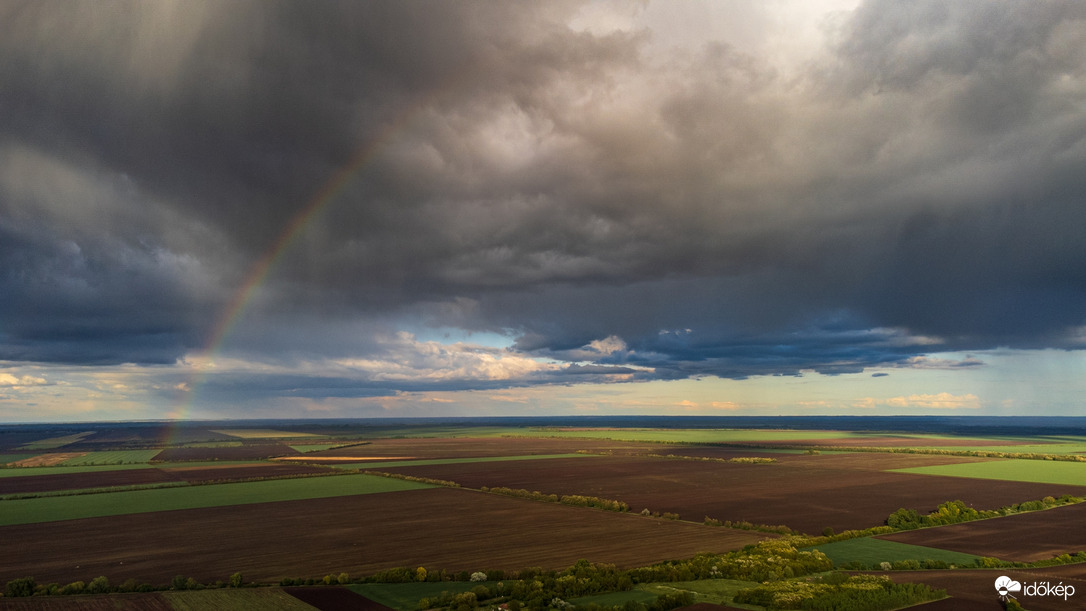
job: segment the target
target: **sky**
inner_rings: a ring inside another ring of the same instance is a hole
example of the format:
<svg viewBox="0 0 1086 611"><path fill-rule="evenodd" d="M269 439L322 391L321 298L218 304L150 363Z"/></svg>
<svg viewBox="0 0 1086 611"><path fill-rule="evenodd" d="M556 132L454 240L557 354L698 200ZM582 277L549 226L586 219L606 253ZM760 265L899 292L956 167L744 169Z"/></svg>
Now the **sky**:
<svg viewBox="0 0 1086 611"><path fill-rule="evenodd" d="M936 1L403 2L0 0L0 422L201 418L665 414L686 415L1079 415L1086 393L1086 4L1080 2Z"/></svg>

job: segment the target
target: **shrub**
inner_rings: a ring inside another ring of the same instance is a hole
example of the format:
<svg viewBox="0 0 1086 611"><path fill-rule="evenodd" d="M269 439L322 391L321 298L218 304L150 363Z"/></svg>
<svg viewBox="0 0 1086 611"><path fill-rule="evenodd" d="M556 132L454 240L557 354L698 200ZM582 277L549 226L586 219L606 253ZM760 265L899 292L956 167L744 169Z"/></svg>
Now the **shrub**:
<svg viewBox="0 0 1086 611"><path fill-rule="evenodd" d="M92 580L87 586L87 591L94 594L107 593L110 591L110 586L108 578L104 576L99 576Z"/></svg>
<svg viewBox="0 0 1086 611"><path fill-rule="evenodd" d="M25 577L11 580L7 582L4 595L10 597L28 597L33 595L36 585L34 577Z"/></svg>

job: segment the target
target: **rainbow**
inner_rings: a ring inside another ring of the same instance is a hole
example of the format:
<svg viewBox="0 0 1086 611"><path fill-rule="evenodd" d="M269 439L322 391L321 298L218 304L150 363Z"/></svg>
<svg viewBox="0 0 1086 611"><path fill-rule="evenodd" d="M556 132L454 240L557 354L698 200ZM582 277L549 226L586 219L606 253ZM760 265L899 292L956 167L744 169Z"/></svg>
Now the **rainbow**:
<svg viewBox="0 0 1086 611"><path fill-rule="evenodd" d="M271 245L252 266L210 333L204 347L193 360L192 369L187 380L180 388L179 399L166 417L175 425L170 427L164 440L168 443L174 439L177 424L189 418L200 386L231 333L250 303L292 245L351 182L354 177L371 161L416 117L451 89L451 79L447 79L442 85L403 110L373 137L365 142L320 188L291 219Z"/></svg>

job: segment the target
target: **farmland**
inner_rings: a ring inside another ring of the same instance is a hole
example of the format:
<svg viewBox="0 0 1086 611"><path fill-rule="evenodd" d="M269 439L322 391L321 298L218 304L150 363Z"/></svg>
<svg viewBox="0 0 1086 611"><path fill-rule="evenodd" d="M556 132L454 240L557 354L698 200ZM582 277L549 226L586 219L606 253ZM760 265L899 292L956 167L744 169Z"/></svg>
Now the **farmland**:
<svg viewBox="0 0 1086 611"><path fill-rule="evenodd" d="M563 570L583 559L627 570L707 553L724 554L769 539L813 546L839 565L930 560L960 567L994 563L1066 562L1086 548L1080 525L1086 518L1086 503L890 533L887 518L902 508L928 514L950 499L977 510L994 510L1049 497L1086 498L1086 464L1071 461L1084 439L1076 435L1011 436L955 435L947 432L742 429L492 425L423 426L276 422L159 424L0 427L0 456L11 457L0 470L0 541L9 542L0 558L0 584L31 575L38 584L90 582L96 578L166 587L180 575L199 584L221 583L237 572L262 590L114 594L120 609L126 596L156 608L306 608L277 584L340 576L352 583L400 567L450 576L480 571ZM751 583L724 579L689 583L696 602L727 600ZM1041 448L1068 461L994 458L973 453L977 448ZM633 591L594 594L583 601L645 601L676 586L643 584ZM927 579L937 585L967 571L954 568ZM347 590L318 590L313 600L354 595ZM0 609L46 608L14 606L16 599L0 598ZM394 606L413 609L410 592ZM361 593L372 586L347 583Z"/></svg>
<svg viewBox="0 0 1086 611"><path fill-rule="evenodd" d="M580 458L518 463L465 463L419 466L379 467L390 472L454 481L468 487L499 486L536 490L557 494L586 494L625 501L634 509L676 513L685 520L700 521L707 516L717 519L783 525L802 532L817 533L828 527L838 530L868 528L882 523L888 515L906 503L919 510L929 511L947 499L960 498L980 508L990 509L1025 500L1065 494L1086 494L1086 487L1015 482L994 486L953 478L937 478L869 469L865 455L848 454L820 456L781 456L774 464L744 464L674 460L643 456L601 456L587 462ZM948 457L883 455L883 465L892 466L897 459L914 465L918 459L944 463Z"/></svg>

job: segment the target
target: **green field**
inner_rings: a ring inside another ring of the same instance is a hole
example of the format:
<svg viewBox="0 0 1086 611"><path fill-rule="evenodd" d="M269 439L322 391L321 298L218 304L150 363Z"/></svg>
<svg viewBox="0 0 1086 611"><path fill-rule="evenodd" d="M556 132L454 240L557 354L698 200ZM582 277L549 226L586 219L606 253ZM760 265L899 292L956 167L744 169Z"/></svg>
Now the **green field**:
<svg viewBox="0 0 1086 611"><path fill-rule="evenodd" d="M396 461L389 461L377 460L357 463L333 464L333 467L349 469L374 469L382 467L405 467L449 464L537 460L564 458L577 458L598 456L591 454L569 453L565 454L533 455L465 458L431 459Z"/></svg>
<svg viewBox="0 0 1086 611"><path fill-rule="evenodd" d="M908 560L922 561L927 560L943 561L948 564L971 565L980 557L969 554L872 538L864 537L815 546L814 548L825 554L838 566L851 562L859 562L869 566L876 566L882 562L894 562Z"/></svg>
<svg viewBox="0 0 1086 611"><path fill-rule="evenodd" d="M270 480L236 483L160 488L82 495L47 497L0 501L0 526L182 509L190 509L280 501L343 496L400 491L433 487L429 485L397 479L363 475L332 476Z"/></svg>
<svg viewBox="0 0 1086 611"><path fill-rule="evenodd" d="M1086 463L1050 461L1044 460L1009 459L980 462L905 468L893 472L998 480L1086 486Z"/></svg>
<svg viewBox="0 0 1086 611"><path fill-rule="evenodd" d="M89 452L85 455L64 461L61 466L111 465L147 463L160 453L161 449L151 449L149 450L122 450Z"/></svg>
<svg viewBox="0 0 1086 611"><path fill-rule="evenodd" d="M4 465L10 463L15 462L26 459L31 458L38 455L37 453L30 453L26 454L0 454L0 465Z"/></svg>
<svg viewBox="0 0 1086 611"><path fill-rule="evenodd" d="M55 449L78 441L89 435L93 434L93 431L78 433L65 436L49 438L44 439L22 445L19 449L34 450Z"/></svg>
<svg viewBox="0 0 1086 611"><path fill-rule="evenodd" d="M240 589L217 589L193 591L168 591L158 594L178 611L313 611L313 607L297 599L278 588L242 588Z"/></svg>
<svg viewBox="0 0 1086 611"><path fill-rule="evenodd" d="M837 431L758 430L746 429L599 429L578 430L551 429L520 430L519 434L523 436L605 439L620 441L635 441L681 443L738 443L749 444L771 441L795 441L802 440L848 438L854 434Z"/></svg>
<svg viewBox="0 0 1086 611"><path fill-rule="evenodd" d="M102 471L112 471L136 469L183 467L236 466L258 464L260 461L208 461L198 462L122 464L106 465L60 466L30 467L16 467L0 469L0 478L77 473L90 473Z"/></svg>

